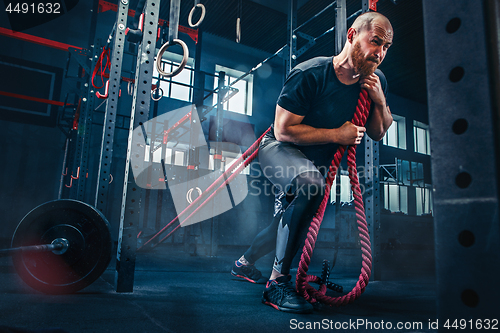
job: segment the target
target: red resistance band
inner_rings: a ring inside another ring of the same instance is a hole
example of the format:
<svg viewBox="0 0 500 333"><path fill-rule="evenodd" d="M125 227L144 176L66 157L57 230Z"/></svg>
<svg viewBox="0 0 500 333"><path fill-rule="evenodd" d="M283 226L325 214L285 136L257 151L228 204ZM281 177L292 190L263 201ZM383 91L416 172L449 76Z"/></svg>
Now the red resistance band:
<svg viewBox="0 0 500 333"><path fill-rule="evenodd" d="M339 146L330 166L326 181L325 195L312 221L307 235L296 278L296 285L298 293L311 303L320 302L330 305L345 305L354 301L364 292L370 278L372 261L370 240L356 168L356 145L350 146ZM341 161L346 149L348 149L348 157L349 175L355 201L355 206L363 260L361 271L358 282L351 292L341 297L331 297L325 295L327 287L323 283L318 291L308 284L310 282L321 283L321 277L307 275L308 269L317 237L327 204L332 184ZM164 237L157 242L153 247L163 242L205 205L222 189L234 179L258 154L258 147L263 137L272 128L268 128L258 140L211 185L177 216L138 249L142 249L166 230L182 216L186 214L200 203L189 215ZM364 126L368 117L371 101L366 90L362 90L359 97L352 123L358 126ZM215 189L211 196L206 196ZM215 187L222 181L217 190Z"/></svg>
<svg viewBox="0 0 500 333"><path fill-rule="evenodd" d="M110 49L108 48L103 47L103 51L102 51L94 68L91 81L92 85L95 89L99 89L103 87L104 87L104 80L103 76L106 69L110 70ZM98 87L94 84L94 80L95 76L99 73L100 74L102 85ZM106 62L104 68L104 70L102 66L104 61L104 57L106 57Z"/></svg>

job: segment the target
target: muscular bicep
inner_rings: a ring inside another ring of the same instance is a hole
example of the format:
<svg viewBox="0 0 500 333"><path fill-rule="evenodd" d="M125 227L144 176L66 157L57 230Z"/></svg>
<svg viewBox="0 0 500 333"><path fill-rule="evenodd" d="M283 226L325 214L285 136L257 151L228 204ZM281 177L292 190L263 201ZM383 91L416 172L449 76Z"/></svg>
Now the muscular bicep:
<svg viewBox="0 0 500 333"><path fill-rule="evenodd" d="M293 113L285 109L278 105L277 104L276 110L274 126L274 130L276 138L280 141L283 141L283 137L284 139L290 131L289 130L290 127L301 123L304 117Z"/></svg>

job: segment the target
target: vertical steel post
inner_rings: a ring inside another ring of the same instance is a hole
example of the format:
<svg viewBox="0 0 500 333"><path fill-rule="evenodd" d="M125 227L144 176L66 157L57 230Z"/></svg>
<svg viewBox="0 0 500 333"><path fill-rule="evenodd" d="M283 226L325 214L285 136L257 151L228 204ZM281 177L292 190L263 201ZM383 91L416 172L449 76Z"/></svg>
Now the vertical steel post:
<svg viewBox="0 0 500 333"><path fill-rule="evenodd" d="M364 151L365 155L364 172L364 200L366 220L369 232L371 236L372 266L370 281L381 280L381 272L378 265L380 256L380 185L378 172L379 164L379 142L374 141L366 135L364 137Z"/></svg>
<svg viewBox="0 0 500 333"><path fill-rule="evenodd" d="M129 0L121 0L118 5L115 34L113 44L113 50L111 58L108 97L106 101L106 106L103 129L97 186L95 201L95 207L101 212L106 213L108 191L113 153L114 137L116 117L118 110L118 103L120 92L120 88L125 39L125 30L127 26L127 21L129 4Z"/></svg>
<svg viewBox="0 0 500 333"><path fill-rule="evenodd" d="M335 32L336 36L335 43L335 55L339 54L342 50L346 41L347 36L347 27L346 0L337 0L335 24Z"/></svg>
<svg viewBox="0 0 500 333"><path fill-rule="evenodd" d="M201 70L201 62L203 33L200 27L198 30L198 40L196 44L195 55L194 81L193 96L193 105L194 103L199 111L202 107L204 103L205 74Z"/></svg>
<svg viewBox="0 0 500 333"><path fill-rule="evenodd" d="M215 154L220 157L222 153L220 143L222 140L223 129L224 109L223 100L227 92L224 88L225 84L225 72L219 72L218 81L217 107L216 116L216 149ZM215 170L219 170L221 167L221 159L214 159L214 166Z"/></svg>
<svg viewBox="0 0 500 333"><path fill-rule="evenodd" d="M218 81L217 107L216 120L216 140L215 147L214 166L214 170L219 170L223 167L222 160L222 151L220 143L222 142L223 127L224 113L224 108L223 101L228 91L224 88L225 86L225 72L219 72ZM214 216L212 219L211 238L211 244L210 255L214 257L217 253L218 245L218 216ZM217 205L217 198L214 198L212 205Z"/></svg>
<svg viewBox="0 0 500 333"><path fill-rule="evenodd" d="M74 147L69 155L73 164L71 168L68 168L68 176L75 176L79 166L80 174L78 179L73 179L71 189L70 187L68 197L76 199L81 201L85 201L86 177L90 145L93 115L93 109L95 97L95 92L93 88L87 82L83 91L77 132L73 131L71 140ZM90 60L92 69L96 65L100 52L100 40L98 39L94 45L91 45L92 57ZM90 81L90 72L89 75L89 83Z"/></svg>
<svg viewBox="0 0 500 333"><path fill-rule="evenodd" d="M429 121L432 152L431 156L434 204L434 220L437 290L438 294L437 306L440 331L448 331L445 325L453 325L455 319L464 321L467 332L483 331L493 318L498 320L498 306L500 292L497 287L500 270L500 239L498 207L498 168L495 147L495 127L492 121L497 110L493 107L494 96L499 93L490 86L492 76L499 75L492 64L500 60L488 55L487 32L494 36L498 47L498 40L498 23L499 15L491 13L490 1L423 0L423 6ZM495 18L485 21L492 14ZM467 48L462 44L467 40Z"/></svg>
<svg viewBox="0 0 500 333"><path fill-rule="evenodd" d="M134 137L134 129L144 124L148 119L150 108L150 97L154 60L156 49L156 39L160 4L160 0L147 0L144 9L144 25L142 41L138 47L138 51L133 99L130 124L124 182L120 222L115 280L117 292L132 292L133 290L138 228L140 212L141 189L136 185L131 167L136 169L136 165L131 165L131 156L140 156L134 161L144 161L145 147L137 142L145 142L148 138ZM136 136L141 136L143 131L139 131Z"/></svg>
<svg viewBox="0 0 500 333"><path fill-rule="evenodd" d="M297 50L297 37L294 31L297 25L297 0L289 0L288 21L288 43L289 47L288 50L289 54L285 61L286 75L294 68L297 62L297 58L296 54Z"/></svg>
<svg viewBox="0 0 500 333"><path fill-rule="evenodd" d="M180 12L180 0L170 0L169 26L169 30L168 39L169 42L172 42L173 40L178 38L178 27Z"/></svg>
<svg viewBox="0 0 500 333"><path fill-rule="evenodd" d="M366 135L364 137L364 151L365 163L364 167L365 183L365 192L363 196L364 200L367 226L371 237L372 263L372 273L370 279L372 281L381 279L381 272L378 266L380 255L380 184L378 175L379 159L379 143L374 141ZM372 1L366 0L362 0L362 12L364 13L370 10L376 10L376 3L372 5Z"/></svg>

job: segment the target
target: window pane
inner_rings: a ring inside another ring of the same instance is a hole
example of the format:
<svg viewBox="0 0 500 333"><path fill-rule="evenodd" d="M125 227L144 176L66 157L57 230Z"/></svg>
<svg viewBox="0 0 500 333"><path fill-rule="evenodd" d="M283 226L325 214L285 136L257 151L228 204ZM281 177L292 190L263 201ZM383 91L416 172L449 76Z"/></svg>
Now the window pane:
<svg viewBox="0 0 500 333"><path fill-rule="evenodd" d="M225 169L223 170L227 171L232 164L236 161L236 159L227 157L225 157Z"/></svg>
<svg viewBox="0 0 500 333"><path fill-rule="evenodd" d="M429 130L427 130L426 133L426 152L429 156L431 154L430 143L430 139Z"/></svg>
<svg viewBox="0 0 500 333"><path fill-rule="evenodd" d="M247 82L243 80L242 80L233 85L233 87L239 90L237 94L233 95L233 96L229 101L229 110L232 111L242 114L245 114L246 99L247 95L246 90Z"/></svg>
<svg viewBox="0 0 500 333"><path fill-rule="evenodd" d="M384 183L384 208L389 210L389 184Z"/></svg>
<svg viewBox="0 0 500 333"><path fill-rule="evenodd" d="M336 201L336 190L337 182L337 178L336 176L332 184L330 195L330 203L335 203Z"/></svg>
<svg viewBox="0 0 500 333"><path fill-rule="evenodd" d="M393 121L387 132L387 139L388 145L394 147L398 147L397 142L397 122L395 121Z"/></svg>
<svg viewBox="0 0 500 333"><path fill-rule="evenodd" d="M403 184L409 186L411 182L412 176L411 174L409 161L403 160L401 162L402 181Z"/></svg>
<svg viewBox="0 0 500 333"><path fill-rule="evenodd" d="M341 203L345 202L349 202L352 201L353 197L351 189L351 186L349 177L345 175L341 175L341 193L340 197Z"/></svg>
<svg viewBox="0 0 500 333"><path fill-rule="evenodd" d="M162 150L161 146L162 142L161 141L157 141L154 143L153 152L153 162L157 163L161 163L161 156Z"/></svg>
<svg viewBox="0 0 500 333"><path fill-rule="evenodd" d="M418 148L417 131L417 127L415 126L413 127L414 137L414 151L417 152L418 152Z"/></svg>
<svg viewBox="0 0 500 333"><path fill-rule="evenodd" d="M426 130L421 128L417 128L417 132L418 148L418 152L421 153L425 154L427 153L426 148Z"/></svg>
<svg viewBox="0 0 500 333"><path fill-rule="evenodd" d="M182 151L175 151L175 158L174 165L181 166L185 165L184 164L184 152Z"/></svg>
<svg viewBox="0 0 500 333"><path fill-rule="evenodd" d="M251 108L252 104L252 88L253 76L249 75L242 80L237 82L230 87L238 89L238 93L232 96L229 100L224 103L224 108L225 110L248 115L250 116L252 112ZM245 73L218 65L216 65L216 75L221 72L225 72L225 85L232 84L234 82ZM218 85L218 78L214 77L214 89L217 89ZM213 104L217 104L217 94L214 94L213 99Z"/></svg>
<svg viewBox="0 0 500 333"><path fill-rule="evenodd" d="M432 192L432 188L429 188L428 191L429 197L428 195L429 201L429 213L432 214L433 208Z"/></svg>
<svg viewBox="0 0 500 333"><path fill-rule="evenodd" d="M424 178L423 163L417 163L417 167L416 174L418 176L416 176L418 180L417 185L423 187L424 185Z"/></svg>
<svg viewBox="0 0 500 333"><path fill-rule="evenodd" d="M424 188L423 191L424 194L423 199L424 203L423 204L423 213L425 214L429 213L429 190Z"/></svg>
<svg viewBox="0 0 500 333"><path fill-rule="evenodd" d="M404 214L408 214L408 205L407 192L408 188L404 186L400 186L399 188L400 194L400 211L406 213Z"/></svg>
<svg viewBox="0 0 500 333"><path fill-rule="evenodd" d="M163 96L168 97L169 97L170 82L168 81L160 80L160 87L163 91ZM153 66L153 84L156 84L158 80L159 74L157 69L155 64L155 66ZM168 71L169 73L171 70L171 65L164 62L162 62L161 66L164 71ZM161 92L158 93L161 95ZM156 57L155 60L156 62Z"/></svg>
<svg viewBox="0 0 500 333"><path fill-rule="evenodd" d="M396 185L389 184L389 209L394 212L396 212L400 210L399 207L399 187L400 186Z"/></svg>
<svg viewBox="0 0 500 333"><path fill-rule="evenodd" d="M214 170L214 155L209 155L209 159L208 168L210 170Z"/></svg>
<svg viewBox="0 0 500 333"><path fill-rule="evenodd" d="M173 98L185 101L190 101L190 92L191 88L173 83L171 88L172 88L170 97ZM179 74L172 78L172 82L178 82L183 83L189 85L191 84L191 75L192 71L187 67L179 73ZM179 64L174 64L176 69Z"/></svg>
<svg viewBox="0 0 500 333"><path fill-rule="evenodd" d="M170 148L166 148L165 153L165 164L171 164L172 162L172 149Z"/></svg>
<svg viewBox="0 0 500 333"><path fill-rule="evenodd" d="M423 193L422 192L422 188L416 188L416 215L422 215L423 210L422 203L422 197Z"/></svg>

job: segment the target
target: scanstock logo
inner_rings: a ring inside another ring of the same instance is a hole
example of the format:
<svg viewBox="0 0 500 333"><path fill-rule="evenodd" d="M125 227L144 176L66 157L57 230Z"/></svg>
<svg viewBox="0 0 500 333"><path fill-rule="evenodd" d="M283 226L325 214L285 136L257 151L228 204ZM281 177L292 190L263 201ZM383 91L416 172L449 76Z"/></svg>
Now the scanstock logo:
<svg viewBox="0 0 500 333"><path fill-rule="evenodd" d="M153 190L169 190L177 213L181 212L212 185L230 165L228 158L223 158L220 169L214 170L214 157L217 143L206 139L195 106L187 106L182 108L167 112L149 121L134 129L132 138L131 167L136 184L142 188ZM200 209L186 221L187 217L195 210L204 199L194 204L187 214L183 214L179 220L182 226L186 226L203 221L228 211L244 200L248 193L247 177L243 174L239 174L234 179L215 195L213 199ZM230 161L235 161L241 154L240 147L234 143L220 142L220 147L224 154L232 155ZM190 151L193 156L198 156L197 161L190 160Z"/></svg>

